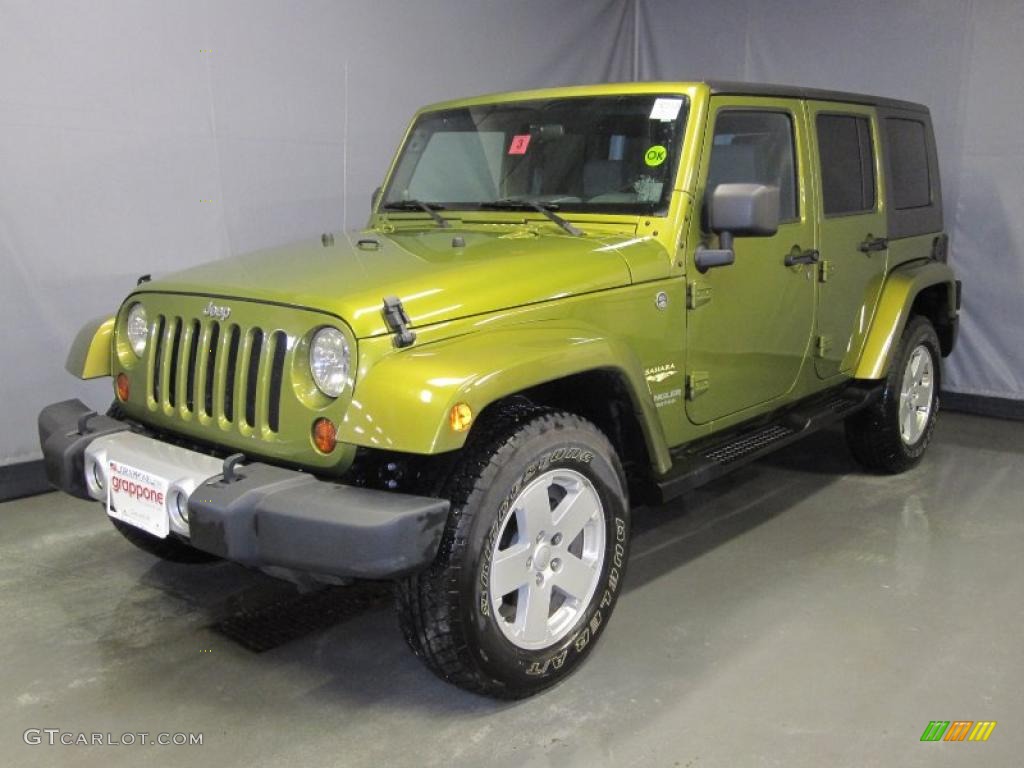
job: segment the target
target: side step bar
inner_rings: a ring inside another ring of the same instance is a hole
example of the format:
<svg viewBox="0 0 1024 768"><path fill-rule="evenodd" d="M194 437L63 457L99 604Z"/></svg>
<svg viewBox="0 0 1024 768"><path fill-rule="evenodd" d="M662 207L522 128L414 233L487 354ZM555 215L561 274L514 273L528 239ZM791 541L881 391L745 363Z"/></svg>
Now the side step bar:
<svg viewBox="0 0 1024 768"><path fill-rule="evenodd" d="M673 468L666 475L655 479L656 501L663 503L678 497L687 491L716 479L741 466L754 461L811 433L845 418L873 403L881 394L881 385L868 388L852 386L808 399L772 417L771 421L762 421L741 425L725 434L689 444L673 454Z"/></svg>

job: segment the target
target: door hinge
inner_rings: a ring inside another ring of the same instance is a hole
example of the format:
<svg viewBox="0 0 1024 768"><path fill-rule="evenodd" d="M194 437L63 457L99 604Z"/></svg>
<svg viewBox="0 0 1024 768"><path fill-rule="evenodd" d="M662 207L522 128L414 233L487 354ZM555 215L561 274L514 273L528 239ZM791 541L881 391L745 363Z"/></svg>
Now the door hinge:
<svg viewBox="0 0 1024 768"><path fill-rule="evenodd" d="M694 280L688 283L687 288L687 308L694 309L704 304L708 303L711 299L711 286L701 282Z"/></svg>
<svg viewBox="0 0 1024 768"><path fill-rule="evenodd" d="M818 274L819 278L819 282L826 283L834 271L834 263L830 260L822 260L819 265L819 270Z"/></svg>
<svg viewBox="0 0 1024 768"><path fill-rule="evenodd" d="M692 400L709 389L710 384L708 372L702 371L693 371L687 375L686 382L686 395L687 399Z"/></svg>
<svg viewBox="0 0 1024 768"><path fill-rule="evenodd" d="M832 347L832 340L831 336L825 335L818 335L816 342L816 357L824 358Z"/></svg>

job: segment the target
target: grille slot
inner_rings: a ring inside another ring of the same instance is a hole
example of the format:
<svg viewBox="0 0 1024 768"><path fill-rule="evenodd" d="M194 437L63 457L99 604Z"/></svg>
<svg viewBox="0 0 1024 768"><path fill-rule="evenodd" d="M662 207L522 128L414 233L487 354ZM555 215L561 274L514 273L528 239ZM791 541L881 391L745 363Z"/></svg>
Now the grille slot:
<svg viewBox="0 0 1024 768"><path fill-rule="evenodd" d="M195 402L195 384L199 359L198 355L201 330L199 320L193 320L190 325L191 333L188 351L188 357L186 383L186 408L189 412L194 413L196 409Z"/></svg>
<svg viewBox="0 0 1024 768"><path fill-rule="evenodd" d="M236 324L231 327L227 363L227 370L224 394L224 412L225 418L229 423L234 421L234 396L236 373L241 336L241 330Z"/></svg>
<svg viewBox="0 0 1024 768"><path fill-rule="evenodd" d="M214 319L159 314L155 318L150 333L153 341L147 386L152 397L151 408L162 410L166 415L189 419L212 419L223 429L237 429L248 435L252 431L266 435L279 432L289 336L285 331L227 324Z"/></svg>
<svg viewBox="0 0 1024 768"><path fill-rule="evenodd" d="M163 344L166 321L164 316L160 315L156 320L155 341L155 345L153 354L152 397L157 403L161 403L162 389L162 381L164 342Z"/></svg>
<svg viewBox="0 0 1024 768"><path fill-rule="evenodd" d="M249 355L245 385L245 423L252 428L256 425L256 413L258 378L260 363L260 358L263 352L264 335L260 329L253 329Z"/></svg>
<svg viewBox="0 0 1024 768"><path fill-rule="evenodd" d="M170 340L170 360L168 374L168 404L172 407L177 406L177 399L178 389L177 384L180 355L181 329L182 325L181 318L175 318L172 322L173 334Z"/></svg>
<svg viewBox="0 0 1024 768"><path fill-rule="evenodd" d="M206 366L200 377L203 381L204 397L204 414L209 417L213 417L214 411L213 404L216 366L218 351L220 325L215 321L211 323L208 344L206 351Z"/></svg>
<svg viewBox="0 0 1024 768"><path fill-rule="evenodd" d="M275 433L279 431L280 415L280 398L284 372L285 356L287 349L287 335L282 331L277 331L272 335L273 351L269 391L268 414L268 427Z"/></svg>

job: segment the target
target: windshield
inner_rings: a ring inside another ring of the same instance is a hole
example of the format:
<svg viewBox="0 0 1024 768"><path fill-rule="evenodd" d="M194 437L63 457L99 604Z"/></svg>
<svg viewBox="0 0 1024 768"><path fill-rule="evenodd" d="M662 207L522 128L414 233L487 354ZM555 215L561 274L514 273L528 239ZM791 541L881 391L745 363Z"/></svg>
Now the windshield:
<svg viewBox="0 0 1024 768"><path fill-rule="evenodd" d="M425 113L415 122L382 200L382 207L396 207L409 200L450 209L478 209L496 201L530 201L564 212L614 213L652 215L664 212L668 208L686 114L686 102L683 96L654 94L564 98L497 103Z"/></svg>

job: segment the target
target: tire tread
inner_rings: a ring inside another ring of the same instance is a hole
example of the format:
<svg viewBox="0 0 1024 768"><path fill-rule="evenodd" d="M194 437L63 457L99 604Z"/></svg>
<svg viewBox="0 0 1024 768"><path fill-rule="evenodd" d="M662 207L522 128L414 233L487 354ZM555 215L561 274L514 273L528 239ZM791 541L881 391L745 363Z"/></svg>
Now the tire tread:
<svg viewBox="0 0 1024 768"><path fill-rule="evenodd" d="M544 685L526 688L513 687L491 677L479 667L458 621L453 618L464 596L460 593L461 563L465 561L467 535L474 514L471 501L489 487L495 476L524 441L541 434L570 427L587 429L605 443L608 451L613 454L611 445L591 423L574 414L535 406L526 401L511 401L502 405L483 423L479 423L464 448L462 458L447 482L444 494L451 502L451 512L435 563L425 571L397 582L395 592L399 624L409 646L430 670L446 681L471 692L502 699L520 699L538 692Z"/></svg>
<svg viewBox="0 0 1024 768"><path fill-rule="evenodd" d="M876 403L846 420L845 435L848 448L854 459L868 470L886 474L898 474L909 470L919 462L932 437L939 406L938 388L941 380L938 338L929 320L922 316L914 316L908 323L901 338L899 352L894 358L886 377L882 395ZM909 352L918 336L918 343L925 342L931 346L936 380L936 391L932 415L921 439L913 451L909 450L901 438L898 415L901 379Z"/></svg>

